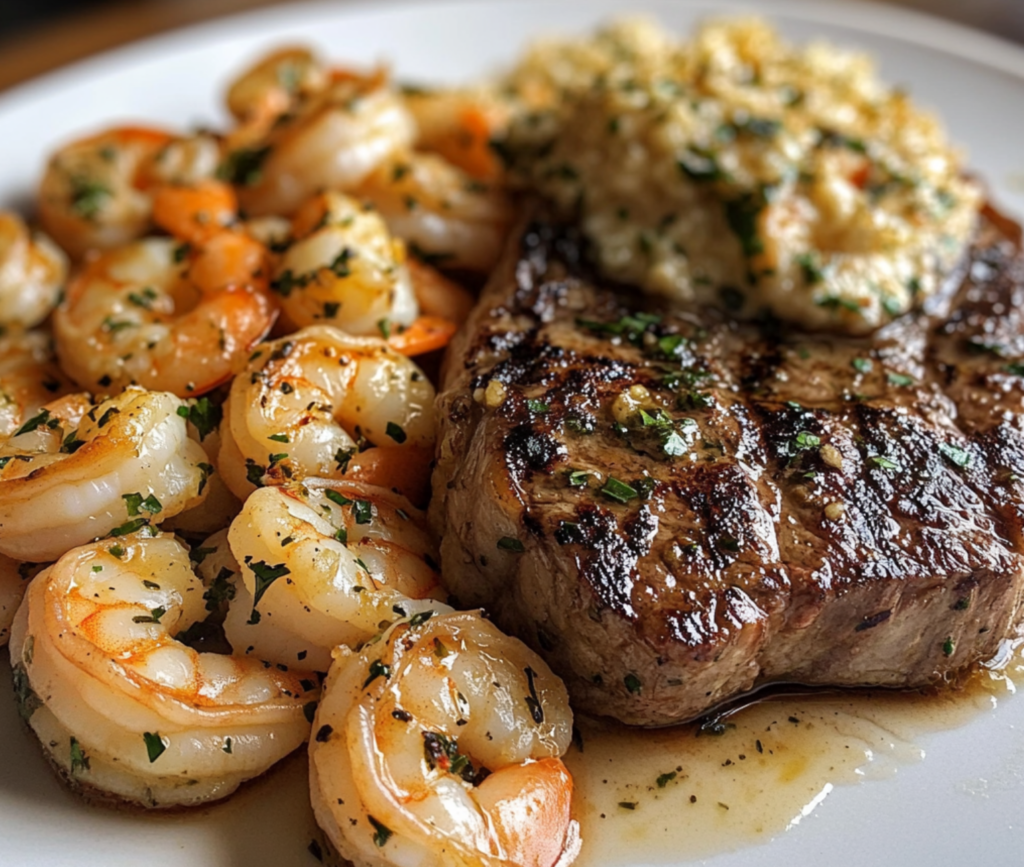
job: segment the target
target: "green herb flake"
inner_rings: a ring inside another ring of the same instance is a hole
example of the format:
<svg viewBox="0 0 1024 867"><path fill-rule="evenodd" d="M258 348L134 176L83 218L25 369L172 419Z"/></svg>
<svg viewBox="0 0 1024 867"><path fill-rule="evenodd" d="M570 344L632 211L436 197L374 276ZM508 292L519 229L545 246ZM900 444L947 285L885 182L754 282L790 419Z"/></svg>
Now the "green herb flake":
<svg viewBox="0 0 1024 867"><path fill-rule="evenodd" d="M658 788L664 788L677 777L677 771L672 771L670 772L664 773L658 776L656 780L656 784Z"/></svg>
<svg viewBox="0 0 1024 867"><path fill-rule="evenodd" d="M383 847L393 835L394 832L392 831L372 816L368 814L367 818L369 822L374 829L373 842L379 848Z"/></svg>
<svg viewBox="0 0 1024 867"><path fill-rule="evenodd" d="M362 686L364 690L377 679L382 677L387 681L391 675L391 667L377 659L372 662L368 669L368 675Z"/></svg>
<svg viewBox="0 0 1024 867"><path fill-rule="evenodd" d="M610 476L605 484L601 489L601 493L618 502L623 504L627 503L632 499L638 497L638 491L630 485Z"/></svg>
<svg viewBox="0 0 1024 867"><path fill-rule="evenodd" d="M348 506L354 502L335 490L327 489L323 492L326 498L340 507Z"/></svg>
<svg viewBox="0 0 1024 867"><path fill-rule="evenodd" d="M498 540L497 545L498 549L510 551L517 553L523 553L525 550L523 543L517 538L507 536L503 536Z"/></svg>
<svg viewBox="0 0 1024 867"><path fill-rule="evenodd" d="M955 650L955 643L952 638L953 637L948 637L943 644L942 647L943 652L946 657L952 656Z"/></svg>
<svg viewBox="0 0 1024 867"><path fill-rule="evenodd" d="M858 373L865 374L869 373L872 369L873 365L871 360L866 358L857 357L851 361L851 365Z"/></svg>
<svg viewBox="0 0 1024 867"><path fill-rule="evenodd" d="M893 471L898 471L901 469L898 463L888 458L876 455L869 458L870 462L881 469Z"/></svg>
<svg viewBox="0 0 1024 867"><path fill-rule="evenodd" d="M158 733L145 732L143 736L150 764L152 764L166 751L167 743Z"/></svg>
<svg viewBox="0 0 1024 867"><path fill-rule="evenodd" d="M385 430L386 435L399 444L405 443L407 439L407 434L402 427L392 421L388 421Z"/></svg>
<svg viewBox="0 0 1024 867"><path fill-rule="evenodd" d="M902 387L906 387L914 385L916 380L912 377L908 375L892 372L888 372L886 378L889 383L895 386Z"/></svg>
<svg viewBox="0 0 1024 867"><path fill-rule="evenodd" d="M353 502L353 514L356 524L363 525L370 523L372 521L373 513L372 504L366 500L357 500Z"/></svg>
<svg viewBox="0 0 1024 867"><path fill-rule="evenodd" d="M591 472L580 470L567 470L567 479L569 486L578 488L587 486Z"/></svg>
<svg viewBox="0 0 1024 867"><path fill-rule="evenodd" d="M972 461L972 456L966 449L950 443L940 443L939 448L940 454L959 468L966 468L970 466Z"/></svg>
<svg viewBox="0 0 1024 867"><path fill-rule="evenodd" d="M156 607L150 611L150 615L138 615L132 617L132 621L137 624L146 624L144 623L159 624L162 618L166 613L166 609L162 607Z"/></svg>
<svg viewBox="0 0 1024 867"><path fill-rule="evenodd" d="M148 525L150 521L146 518L138 518L129 521L110 531L109 536L114 537L119 537L133 533Z"/></svg>
<svg viewBox="0 0 1024 867"><path fill-rule="evenodd" d="M40 427L48 424L51 418L49 409L43 409L36 415L31 418L15 431L13 435L15 437L34 431Z"/></svg>
<svg viewBox="0 0 1024 867"><path fill-rule="evenodd" d="M109 186L86 177L72 177L71 182L71 209L86 220L93 220L97 217L114 193Z"/></svg>
<svg viewBox="0 0 1024 867"><path fill-rule="evenodd" d="M90 767L89 759L75 737L70 737L70 771L72 775L84 771L88 771Z"/></svg>
<svg viewBox="0 0 1024 867"><path fill-rule="evenodd" d="M218 178L232 184L244 186L256 185L262 177L262 165L272 149L268 146L256 148L241 148L231 152L218 168L217 173Z"/></svg>
<svg viewBox="0 0 1024 867"><path fill-rule="evenodd" d="M550 408L549 404L543 401L534 399L527 399L527 406L530 411L535 414L545 414L549 412Z"/></svg>
<svg viewBox="0 0 1024 867"><path fill-rule="evenodd" d="M263 561L251 562L252 557L246 557L246 564L252 572L256 580L256 587L254 595L252 616L250 619L250 626L259 621L257 607L263 596L276 580L287 575L291 574L290 570L285 564L270 565ZM252 618L255 617L255 622Z"/></svg>
<svg viewBox="0 0 1024 867"><path fill-rule="evenodd" d="M642 683L639 677L633 673L629 673L624 678L624 684L628 692L635 695L641 694L642 690Z"/></svg>

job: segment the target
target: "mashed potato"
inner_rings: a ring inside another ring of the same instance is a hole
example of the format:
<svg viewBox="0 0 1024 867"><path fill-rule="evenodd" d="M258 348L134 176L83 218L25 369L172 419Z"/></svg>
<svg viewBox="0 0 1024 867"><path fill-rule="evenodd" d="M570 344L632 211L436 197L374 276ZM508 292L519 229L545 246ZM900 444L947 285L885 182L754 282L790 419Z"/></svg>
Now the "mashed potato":
<svg viewBox="0 0 1024 867"><path fill-rule="evenodd" d="M807 328L864 333L903 313L936 291L971 239L981 201L981 189L964 176L960 154L949 145L936 118L912 105L906 94L879 82L871 59L820 42L795 50L760 20L740 20L705 25L691 42L679 43L647 21L617 23L588 40L538 43L503 83L519 107L503 148L514 182L547 198L567 217L578 218L605 275L686 303L720 303L746 316L769 314Z"/></svg>

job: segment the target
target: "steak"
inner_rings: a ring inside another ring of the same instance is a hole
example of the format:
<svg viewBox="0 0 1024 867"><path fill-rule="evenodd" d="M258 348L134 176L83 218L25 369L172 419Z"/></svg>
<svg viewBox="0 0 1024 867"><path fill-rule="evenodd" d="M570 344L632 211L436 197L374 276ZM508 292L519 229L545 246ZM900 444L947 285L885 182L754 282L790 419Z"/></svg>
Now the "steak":
<svg viewBox="0 0 1024 867"><path fill-rule="evenodd" d="M1019 623L1024 582L1024 267L1018 226L989 208L982 215L975 243L939 297L868 338L793 333L777 322L739 323L714 310L661 310L633 289L600 283L589 271L582 242L571 231L534 218L518 231L466 328L450 349L440 402L440 440L431 517L442 542L443 578L460 605L485 607L501 626L534 646L566 681L578 710L645 726L687 721L737 696L771 683L911 688L952 679L957 671L994 656Z"/></svg>

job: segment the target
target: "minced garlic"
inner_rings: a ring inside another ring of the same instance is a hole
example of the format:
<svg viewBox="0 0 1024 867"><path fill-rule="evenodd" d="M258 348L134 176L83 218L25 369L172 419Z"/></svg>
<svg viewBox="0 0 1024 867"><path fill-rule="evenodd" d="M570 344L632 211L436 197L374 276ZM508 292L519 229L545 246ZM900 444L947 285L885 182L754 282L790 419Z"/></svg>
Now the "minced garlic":
<svg viewBox="0 0 1024 867"><path fill-rule="evenodd" d="M503 84L520 106L504 145L514 181L545 196L567 217L578 218L606 275L682 302L719 303L747 317L768 313L806 328L865 333L905 312L936 291L971 239L981 201L980 187L964 176L960 154L949 145L936 118L914 107L904 92L881 84L870 58L817 42L799 50L788 45L763 21L738 20L705 25L692 41L680 43L650 23L632 20L612 26L590 39L537 44Z"/></svg>

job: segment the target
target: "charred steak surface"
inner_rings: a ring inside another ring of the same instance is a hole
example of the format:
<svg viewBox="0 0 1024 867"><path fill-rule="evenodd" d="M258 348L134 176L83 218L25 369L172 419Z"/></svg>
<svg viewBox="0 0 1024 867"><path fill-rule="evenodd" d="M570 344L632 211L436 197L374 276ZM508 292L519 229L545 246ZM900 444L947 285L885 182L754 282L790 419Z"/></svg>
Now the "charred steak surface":
<svg viewBox="0 0 1024 867"><path fill-rule="evenodd" d="M534 646L567 682L577 709L647 726L685 721L738 694L771 682L921 687L994 653L1019 622L1024 584L1024 363L1024 290L1024 267L1016 225L988 210L969 257L932 310L903 318L867 339L792 334L772 324L739 324L713 311L653 312L634 294L594 282L571 235L534 221L516 239L451 353L440 403L441 435L431 515L442 542L443 573L450 590L462 605L484 606L501 625Z"/></svg>

